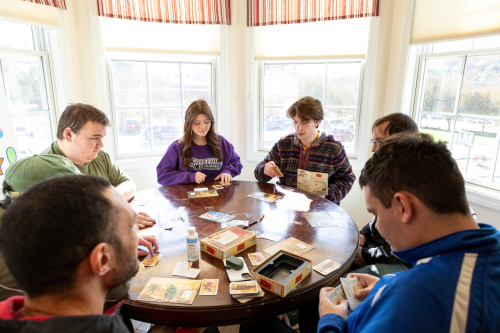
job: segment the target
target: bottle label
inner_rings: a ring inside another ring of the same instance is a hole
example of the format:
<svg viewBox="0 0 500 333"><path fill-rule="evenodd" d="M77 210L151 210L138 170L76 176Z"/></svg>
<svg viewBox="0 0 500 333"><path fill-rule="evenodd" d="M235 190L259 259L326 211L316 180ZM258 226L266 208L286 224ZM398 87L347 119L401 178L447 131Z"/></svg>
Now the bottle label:
<svg viewBox="0 0 500 333"><path fill-rule="evenodd" d="M195 261L199 259L199 247L198 238L187 238L187 245L188 261Z"/></svg>

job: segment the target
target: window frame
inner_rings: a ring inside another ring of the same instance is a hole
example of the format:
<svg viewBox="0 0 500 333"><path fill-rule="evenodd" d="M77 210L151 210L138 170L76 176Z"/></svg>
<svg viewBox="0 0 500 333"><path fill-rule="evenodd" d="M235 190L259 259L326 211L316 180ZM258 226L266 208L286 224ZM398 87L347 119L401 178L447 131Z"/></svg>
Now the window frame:
<svg viewBox="0 0 500 333"><path fill-rule="evenodd" d="M182 54L162 53L156 54L140 52L126 52L110 51L106 53L107 74L108 76L108 84L111 116L113 127L113 134L115 155L117 159L122 159L138 157L160 157L164 155L166 151L155 151L128 153L120 153L119 127L118 116L115 109L148 109L148 111L155 108L160 108L163 106L151 106L149 95L149 80L147 74L147 66L146 69L147 95L147 106L133 106L117 107L115 102L113 81L112 64L113 61L146 62L146 67L149 62L171 63L186 64L210 64L212 69L212 109L216 122L216 129L219 134L221 131L221 112L217 97L217 71L218 55L204 55ZM182 66L180 70L181 90L182 92ZM152 127L152 117L149 117L149 126ZM182 113L182 98L180 107ZM153 131L150 131L150 135L153 136ZM171 105L167 107L178 107ZM185 119L181 119L183 123Z"/></svg>
<svg viewBox="0 0 500 333"><path fill-rule="evenodd" d="M54 67L53 58L48 50L48 45L51 41L47 30L61 30L46 28L26 23L16 22L0 17L0 20L23 24L27 25L31 27L34 50L21 49L5 47L0 47L0 59L2 54L15 55L20 55L37 56L41 58L42 62L42 68L45 87L45 92L47 100L47 106L48 110L36 111L39 112L46 112L49 119L50 129L50 142L57 140L57 133L58 115L61 111L57 108L61 103L65 104L65 98L62 93L60 96L56 96L54 87L56 83L54 77ZM10 98L5 80L4 69L0 60L0 75L4 89L4 93L11 116L12 118ZM16 140L17 142L17 133Z"/></svg>
<svg viewBox="0 0 500 333"><path fill-rule="evenodd" d="M470 57L485 56L492 55L490 56L500 55L500 47L487 49L474 49L436 53L432 53L433 44L419 45L415 55L417 57L416 66L416 80L413 80L413 84L410 108L409 113L418 125L420 130L420 123L421 115L426 114L431 114L443 117L451 117L455 120L450 128L451 139L449 143L449 150L452 151L455 135L455 130L456 118L461 117L465 118L486 119L491 119L499 122L495 144L496 155L493 162L492 169L488 177L488 181L476 178L472 176L463 175L464 179L467 184L479 186L495 191L500 192L500 183L495 183L494 179L496 167L500 153L500 116L487 116L463 114L458 113L459 106L462 90L463 82L467 59ZM457 93L456 101L453 113L442 112L420 111L419 109L423 100L423 92L424 78L427 60L432 59L445 59L448 58L461 58L461 69L459 78L460 82L457 86ZM412 84L407 81L406 84Z"/></svg>
<svg viewBox="0 0 500 333"><path fill-rule="evenodd" d="M257 153L263 153L267 154L272 147L266 147L263 145L264 133L264 120L263 116L264 112L264 71L266 63L275 65L284 64L293 64L295 69L295 64L325 64L325 67L329 64L356 63L360 63L360 71L358 89L358 96L356 108L356 119L354 137L353 153L348 154L348 157L356 159L359 151L359 135L362 100L364 72L366 60L366 57L341 57L319 58L310 57L312 58L296 59L283 58L277 59L267 59L255 60L256 73L258 73L257 90L256 88L258 104L256 108L258 113L257 116L258 137L257 142ZM328 70L326 67L325 77L325 84L322 102L324 109L350 109L353 107L346 107L330 106L326 105L326 85L328 78ZM324 130L324 119L320 124L319 129Z"/></svg>

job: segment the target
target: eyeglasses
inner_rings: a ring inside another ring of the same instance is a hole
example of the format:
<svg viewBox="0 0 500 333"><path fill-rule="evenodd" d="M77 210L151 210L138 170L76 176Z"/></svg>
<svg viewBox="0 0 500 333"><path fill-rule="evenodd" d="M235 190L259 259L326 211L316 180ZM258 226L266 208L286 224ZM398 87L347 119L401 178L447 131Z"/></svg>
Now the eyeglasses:
<svg viewBox="0 0 500 333"><path fill-rule="evenodd" d="M383 143L383 141L370 140L370 142L372 146L379 145Z"/></svg>

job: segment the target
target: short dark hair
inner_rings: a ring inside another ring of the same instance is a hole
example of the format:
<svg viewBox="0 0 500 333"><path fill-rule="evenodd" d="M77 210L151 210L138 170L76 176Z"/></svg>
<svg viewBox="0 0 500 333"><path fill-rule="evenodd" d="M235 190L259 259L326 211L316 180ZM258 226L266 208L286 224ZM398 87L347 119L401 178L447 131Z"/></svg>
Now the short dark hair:
<svg viewBox="0 0 500 333"><path fill-rule="evenodd" d="M37 184L19 196L2 216L2 222L0 226L0 251L3 255L8 267L22 289L31 297L36 297L49 294L65 292L73 288L79 266L98 243L105 242L116 246L122 245L116 233L116 225L118 210L102 193L111 186L108 180L95 176L73 175L53 178Z"/></svg>
<svg viewBox="0 0 500 333"><path fill-rule="evenodd" d="M5 197L4 198L3 203L0 204L0 207L7 209L13 201L12 198L5 194L10 191L14 191L14 189L4 180L2 183L2 193L3 193Z"/></svg>
<svg viewBox="0 0 500 333"><path fill-rule="evenodd" d="M76 134L89 122L96 122L108 127L110 123L105 113L91 105L79 103L75 103L73 104L69 104L61 115L58 125L57 133L57 137L60 141L64 139L64 133L65 129L69 127Z"/></svg>
<svg viewBox="0 0 500 333"><path fill-rule="evenodd" d="M321 101L315 98L307 96L298 100L291 105L287 111L286 116L292 119L297 115L301 120L309 120L320 121L324 119L324 114L322 105Z"/></svg>
<svg viewBox="0 0 500 333"><path fill-rule="evenodd" d="M361 188L368 186L372 195L380 201L385 208L390 208L395 192L406 191L414 195L424 204L438 214L443 214L459 212L465 215L469 212L465 189L465 182L456 162L444 142L435 142L432 137L427 134L400 133L392 136L382 143L371 158L367 161L361 173L359 181Z"/></svg>
<svg viewBox="0 0 500 333"><path fill-rule="evenodd" d="M372 134L377 127L383 125L381 124L387 123L387 126L385 130L389 136L395 134L399 133L406 132L418 133L419 131L418 127L414 120L409 116L405 114L401 113L392 113L380 118L375 121L372 127Z"/></svg>

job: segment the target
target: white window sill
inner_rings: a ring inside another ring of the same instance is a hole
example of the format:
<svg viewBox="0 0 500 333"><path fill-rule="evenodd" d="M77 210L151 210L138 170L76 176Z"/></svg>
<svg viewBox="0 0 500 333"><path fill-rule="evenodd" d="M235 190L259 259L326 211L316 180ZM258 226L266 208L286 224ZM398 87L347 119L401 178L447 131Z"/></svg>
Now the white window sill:
<svg viewBox="0 0 500 333"><path fill-rule="evenodd" d="M468 202L480 205L489 208L500 211L500 191L495 190L471 184L466 183L466 193Z"/></svg>

